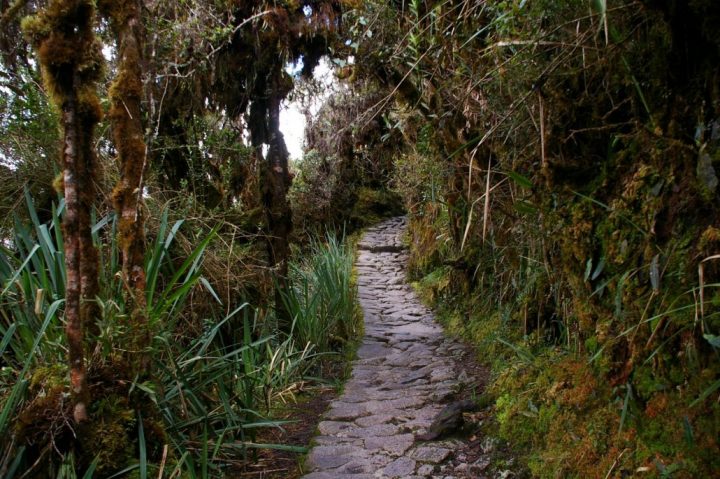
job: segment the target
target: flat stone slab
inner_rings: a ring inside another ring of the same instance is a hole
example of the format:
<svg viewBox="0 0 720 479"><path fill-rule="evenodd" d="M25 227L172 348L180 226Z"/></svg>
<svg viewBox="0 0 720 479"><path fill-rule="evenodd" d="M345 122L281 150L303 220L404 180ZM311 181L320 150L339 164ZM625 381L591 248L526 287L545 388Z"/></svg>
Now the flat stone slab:
<svg viewBox="0 0 720 479"><path fill-rule="evenodd" d="M381 471L383 476L393 478L403 478L411 475L415 472L417 463L412 459L405 457L400 457L388 465Z"/></svg>
<svg viewBox="0 0 720 479"><path fill-rule="evenodd" d="M388 355L391 351L385 344L374 341L370 341L366 340L360 347L357 352L357 356L361 359L365 359L379 357L384 357Z"/></svg>
<svg viewBox="0 0 720 479"><path fill-rule="evenodd" d="M442 462L449 457L452 451L446 448L429 446L424 446L413 449L410 454L413 458L419 461L434 464Z"/></svg>
<svg viewBox="0 0 720 479"><path fill-rule="evenodd" d="M439 474L453 454L454 449L462 445L461 441L439 443L416 441L415 435L426 431L453 391L460 387L463 378L462 369L456 360L459 346L445 338L431 311L422 305L412 289L406 284L405 267L408 257L402 239L406 224L406 218L394 218L369 229L360 243L356 266L358 274L358 295L364 312L365 336L353 364L353 372L345 387L343 395L332 403L318 427L319 434L307 458L305 479L382 478L424 479L458 477L451 469Z"/></svg>
<svg viewBox="0 0 720 479"><path fill-rule="evenodd" d="M369 414L364 404L337 402L332 404L330 411L326 413L325 417L330 420L339 421L351 421Z"/></svg>

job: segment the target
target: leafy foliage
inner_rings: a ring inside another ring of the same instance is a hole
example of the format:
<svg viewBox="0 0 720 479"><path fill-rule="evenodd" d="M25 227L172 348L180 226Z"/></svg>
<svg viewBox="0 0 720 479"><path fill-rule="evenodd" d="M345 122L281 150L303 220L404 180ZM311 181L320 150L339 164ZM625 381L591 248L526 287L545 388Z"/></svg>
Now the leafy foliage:
<svg viewBox="0 0 720 479"><path fill-rule="evenodd" d="M396 184L411 214L412 271L426 287L427 295L447 306L449 325L476 342L496 366L495 393L500 435L519 448L534 475L606 476L642 468L708 475L714 467L712 439L718 431L706 417L716 417L716 352L702 336L718 329L714 287L699 298L702 283L716 281L716 272L706 273L702 261L716 254L715 235L717 188L714 179L719 142L708 134L719 118L717 89L707 79L717 77L717 31L709 33L704 17L718 13L709 3L627 2L520 1L367 3L349 14L357 56L354 77L380 85L388 95L367 116L392 118L404 141L396 146ZM682 430L692 431L693 444L703 443L701 452L688 445ZM593 381L599 386L589 396L583 387Z"/></svg>
<svg viewBox="0 0 720 479"><path fill-rule="evenodd" d="M123 349L129 331L119 275L118 247L114 239L115 220L112 216L101 219L94 228L96 241L103 246L103 290L98 300L102 314L98 326L99 336L89 339L95 350L89 368L91 383L105 386L91 410L92 424L84 428L80 449L61 439L72 433L66 422L68 379L64 365L65 341L62 329L64 274L60 220L64 206L55 209L52 223L40 224L28 193L29 216L35 221L31 229L18 220L11 248L3 248L0 257L0 284L3 288L0 309L0 353L5 364L0 381L0 430L6 439L2 442L5 477L13 477L27 465L36 477L64 477L72 471L92 470L106 474L129 467L147 467L152 474L164 454L163 443L171 446L167 468L196 476L225 474L228 459L247 457L251 449L287 446L255 443L257 430L282 424L267 417L273 404L293 398L295 387L314 368L317 346L326 339L323 335L282 337L271 331L249 305L243 303L220 320L205 319L197 336L188 338L187 303L198 288L216 294L202 274L203 255L217 233L211 231L180 264L173 259L174 246L184 222L170 223L165 212L146 259L148 312L153 340L150 346L154 374L147 380L129 383L113 381L119 371L129 366L118 352ZM321 297L312 304L327 314L319 320L354 322L355 301L349 283L352 255L333 238L327 247L315 242L319 257L304 269L304 276L325 279ZM60 444L65 460L48 451L34 464L38 449L53 443ZM317 325L325 332L338 326Z"/></svg>
<svg viewBox="0 0 720 479"><path fill-rule="evenodd" d="M294 320L292 335L301 343L314 344L322 352L340 349L357 336L359 330L357 305L354 288L351 282L353 263L353 255L343 240L328 233L324 242L312 241L306 260L292 265L290 276L293 287L283 297Z"/></svg>

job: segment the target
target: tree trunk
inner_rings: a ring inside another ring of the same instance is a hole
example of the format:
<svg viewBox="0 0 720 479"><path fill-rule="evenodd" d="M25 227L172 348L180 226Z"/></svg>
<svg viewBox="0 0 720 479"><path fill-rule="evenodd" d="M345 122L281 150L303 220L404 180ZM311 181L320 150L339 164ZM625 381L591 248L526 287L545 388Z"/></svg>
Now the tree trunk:
<svg viewBox="0 0 720 479"><path fill-rule="evenodd" d="M120 170L120 179L113 192L113 203L119 218L119 241L122 259L122 278L127 291L127 305L131 315L130 331L132 335L127 346L131 354L131 364L136 374L147 368L148 358L145 352L149 342L146 308L146 278L144 268L145 240L144 218L140 202L146 165L147 151L143 133L141 103L143 95L142 78L142 55L143 35L139 1L135 0L101 2L101 7L109 19L117 40L119 62L117 75L110 89L111 106L110 114Z"/></svg>
<svg viewBox="0 0 720 479"><path fill-rule="evenodd" d="M77 98L74 92L66 100L62 107L62 120L64 132L63 170L64 193L66 213L63 221L65 262L66 266L66 297L65 310L66 332L68 343L68 356L70 367L71 390L75 404L73 414L76 422L81 422L87 419L87 405L89 401L89 393L87 386L84 347L84 331L82 326L81 303L81 276L80 271L81 259L80 236L80 202L78 196L77 168L78 150Z"/></svg>
<svg viewBox="0 0 720 479"><path fill-rule="evenodd" d="M265 166L264 182L262 186L267 225L267 245L270 264L276 269L275 303L278 325L281 331L289 333L292 326L292 318L282 297L289 286L287 278L288 273L289 239L292 229L292 212L287 196L291 181L289 172L288 161L289 156L283 136L279 129L279 119L281 96L275 89L271 94L268 116L269 122L270 143Z"/></svg>
<svg viewBox="0 0 720 479"><path fill-rule="evenodd" d="M93 142L95 127L101 117L102 111L96 93L96 85L102 71L100 49L93 30L95 17L94 1L89 0L51 0L46 7L24 24L26 34L38 53L46 89L62 113L63 141L62 158L65 205L65 217L63 221L65 258L67 273L65 316L72 399L74 404L73 415L77 423L88 420L87 409L90 399L87 383L84 342L86 325L94 324L98 310L95 300L98 290L97 275L98 255L91 236L90 214L94 201L95 165L96 161Z"/></svg>
<svg viewBox="0 0 720 479"><path fill-rule="evenodd" d="M279 125L280 104L292 87L292 83L283 76L282 65L270 62L267 69L267 82L258 82L254 90L254 99L250 107L249 124L252 143L258 157L262 157L262 145L267 144L269 148L262 168L260 185L262 204L266 219L265 234L269 265L275 270L275 291L274 298L279 330L289 333L292 326L292 317L285 304L282 296L289 286L287 281L289 249L289 237L292 230L292 215L287 196L291 181L288 165L288 152Z"/></svg>

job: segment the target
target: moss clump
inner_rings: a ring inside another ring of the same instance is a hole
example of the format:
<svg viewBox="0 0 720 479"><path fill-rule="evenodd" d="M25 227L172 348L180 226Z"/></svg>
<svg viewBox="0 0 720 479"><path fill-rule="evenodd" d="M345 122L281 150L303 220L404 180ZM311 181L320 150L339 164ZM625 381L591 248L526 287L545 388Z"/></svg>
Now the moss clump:
<svg viewBox="0 0 720 479"><path fill-rule="evenodd" d="M133 333L126 339L129 351L143 351L149 342L146 313L144 259L145 251L144 213L139 200L141 196L138 192L143 189L143 177L147 161L146 154L147 149L144 139L141 102L143 97L142 72L142 37L140 11L140 4L132 0L102 1L99 5L101 10L108 18L118 40L118 55L120 59L116 76L109 90L111 105L109 116L112 123L121 177L113 191L112 201L119 218L118 225L119 246L122 253L122 267L123 281L127 289L126 300L131 309L129 330ZM135 363L133 374L143 374L149 360L143 353L131 355Z"/></svg>
<svg viewBox="0 0 720 479"><path fill-rule="evenodd" d="M121 469L137 457L136 451L137 429L137 414L129 405L127 398L114 395L109 395L94 402L90 411L93 422L83 429L83 433L79 438L79 446L83 452L83 458L90 460L98 456L98 473L107 474Z"/></svg>
<svg viewBox="0 0 720 479"><path fill-rule="evenodd" d="M36 15L23 19L22 28L28 40L36 49L42 69L45 86L56 106L60 109L69 98L70 91L77 94L78 108L91 124L102 118L102 111L95 89L95 83L102 77L104 70L100 44L94 34L93 21L95 14L94 2L89 0L51 0L47 6Z"/></svg>
<svg viewBox="0 0 720 479"><path fill-rule="evenodd" d="M40 449L51 441L64 437L67 432L65 417L69 415L70 406L65 399L69 390L68 371L66 365L52 365L38 368L34 371L29 383L28 397L33 398L24 405L18 416L14 426L15 433L20 441L30 445L32 449Z"/></svg>

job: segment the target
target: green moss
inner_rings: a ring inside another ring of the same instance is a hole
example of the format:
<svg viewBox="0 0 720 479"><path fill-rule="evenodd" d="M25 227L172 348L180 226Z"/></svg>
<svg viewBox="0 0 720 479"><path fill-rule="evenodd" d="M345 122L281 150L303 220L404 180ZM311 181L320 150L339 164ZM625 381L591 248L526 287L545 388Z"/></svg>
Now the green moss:
<svg viewBox="0 0 720 479"><path fill-rule="evenodd" d="M44 84L55 104L59 109L72 94L77 95L79 111L88 113L92 119L101 117L94 84L103 75L103 62L99 44L94 33L94 2L87 0L53 0L43 9L33 16L23 19L22 27L26 37L36 50L42 68Z"/></svg>
<svg viewBox="0 0 720 479"><path fill-rule="evenodd" d="M98 473L109 473L119 470L128 465L136 456L136 412L130 409L127 399L116 396L108 396L94 402L91 409L92 422L85 429L79 438L84 457L90 460L98 456Z"/></svg>
<svg viewBox="0 0 720 479"><path fill-rule="evenodd" d="M385 218L396 216L403 214L402 202L398 195L388 190L381 190L362 187L356 191L357 197L349 216L351 223L358 227L367 226L378 222Z"/></svg>
<svg viewBox="0 0 720 479"><path fill-rule="evenodd" d="M433 304L446 297L450 283L450 268L446 267L441 267L432 271L421 279L416 285L416 289L420 292L422 299L428 303Z"/></svg>
<svg viewBox="0 0 720 479"><path fill-rule="evenodd" d="M432 271L415 284L424 300L439 302L439 319L452 334L462 335L477 347L478 357L483 358L492 366L492 382L484 396L494 399L496 428L488 431L515 448L515 453L535 477L593 477L606 474L617 460L615 469L630 471L642 468L657 472L656 460L666 465L677 464L679 474L701 474L717 460L708 451L716 450L716 446L707 446L709 439L715 437L718 426L713 418L688 411L688 397L697 397L712 381L713 373L697 374L698 380L688 387L688 392L678 395L672 393L683 385L675 381L688 377L689 372L675 366L673 357L660 351L654 363L637 366L629 380L632 390L624 426L620 431L621 416L626 394L626 387L613 387L604 379L612 367L613 352L607 346L612 337L613 321L598 324L597 333L584 341L586 356L578 357L555 349L529 345L514 333L509 318L522 318L512 312L488 311L490 304L466 298L460 301L449 291L450 268L442 267ZM509 338L526 354L520 354L498 342L496 338ZM586 361L604 346L606 350L590 362ZM691 428L695 446L690 447L687 437ZM706 445L702 451L696 447L700 442ZM673 398L674 404L667 403L667 397Z"/></svg>

